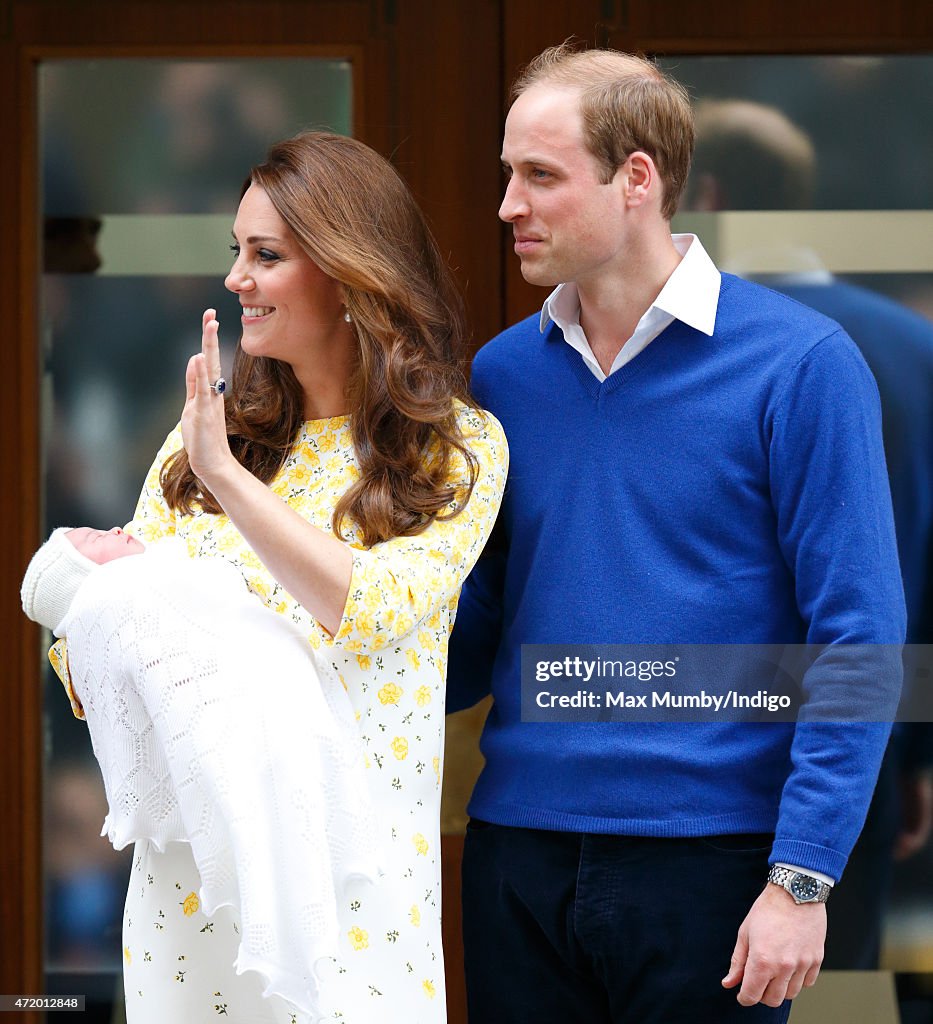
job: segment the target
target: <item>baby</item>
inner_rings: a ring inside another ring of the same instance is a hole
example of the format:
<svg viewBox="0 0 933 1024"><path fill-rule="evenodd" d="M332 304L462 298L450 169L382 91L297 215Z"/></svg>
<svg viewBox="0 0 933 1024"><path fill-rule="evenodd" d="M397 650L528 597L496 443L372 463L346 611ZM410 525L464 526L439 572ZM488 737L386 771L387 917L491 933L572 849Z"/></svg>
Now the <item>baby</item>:
<svg viewBox="0 0 933 1024"><path fill-rule="evenodd" d="M89 527L81 527L64 530L66 538L78 552L96 564L100 565L117 558L132 554L142 554L146 548L137 538L116 526L108 531L99 530Z"/></svg>
<svg viewBox="0 0 933 1024"><path fill-rule="evenodd" d="M86 576L97 566L124 556L144 553L145 547L139 540L117 527L107 531L86 527L57 529L31 560L24 578L21 591L24 612L31 619L47 627L58 637L64 636L60 628L77 591Z"/></svg>
<svg viewBox="0 0 933 1024"><path fill-rule="evenodd" d="M25 614L67 640L67 666L76 701L83 707L110 808L103 829L117 850L142 839L163 851L168 843L189 843L201 880L201 904L208 917L220 906L231 903L242 917L238 970L260 970L271 992L305 1012L312 1012L317 999L316 960L337 952L336 898L351 877L378 878L373 819L356 719L341 681L315 663L309 641L297 625L264 606L246 587L238 569L220 559L190 560L181 541L171 540L148 546L118 528L107 531L83 528L55 530L27 567L21 593Z"/></svg>

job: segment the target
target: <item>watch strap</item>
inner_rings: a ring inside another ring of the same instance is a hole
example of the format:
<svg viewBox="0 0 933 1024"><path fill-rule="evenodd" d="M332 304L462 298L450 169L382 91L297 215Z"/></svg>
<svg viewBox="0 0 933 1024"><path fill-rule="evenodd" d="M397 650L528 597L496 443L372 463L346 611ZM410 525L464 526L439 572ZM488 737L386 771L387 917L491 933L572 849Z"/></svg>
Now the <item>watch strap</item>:
<svg viewBox="0 0 933 1024"><path fill-rule="evenodd" d="M830 885L805 873L777 865L771 865L767 880L782 887L790 894L797 904L812 903L826 903L832 888ZM801 898L801 882L805 889L814 895Z"/></svg>

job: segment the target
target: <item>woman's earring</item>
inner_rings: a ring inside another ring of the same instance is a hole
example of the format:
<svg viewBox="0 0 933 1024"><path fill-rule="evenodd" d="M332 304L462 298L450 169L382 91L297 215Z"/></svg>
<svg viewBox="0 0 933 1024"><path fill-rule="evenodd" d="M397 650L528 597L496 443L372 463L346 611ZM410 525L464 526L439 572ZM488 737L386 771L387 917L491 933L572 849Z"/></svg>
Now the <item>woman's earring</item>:
<svg viewBox="0 0 933 1024"><path fill-rule="evenodd" d="M352 317L349 311L350 310L346 310L343 316L344 321L347 323L352 323Z"/></svg>

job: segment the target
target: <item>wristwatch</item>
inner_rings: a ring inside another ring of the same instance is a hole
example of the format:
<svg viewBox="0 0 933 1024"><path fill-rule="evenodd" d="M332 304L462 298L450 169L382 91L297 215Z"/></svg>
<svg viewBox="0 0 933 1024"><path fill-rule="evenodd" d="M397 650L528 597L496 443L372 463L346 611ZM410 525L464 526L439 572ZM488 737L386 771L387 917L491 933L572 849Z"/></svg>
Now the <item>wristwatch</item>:
<svg viewBox="0 0 933 1024"><path fill-rule="evenodd" d="M813 903L826 903L832 886L808 874L772 864L767 878L768 882L781 886L792 896L796 904Z"/></svg>

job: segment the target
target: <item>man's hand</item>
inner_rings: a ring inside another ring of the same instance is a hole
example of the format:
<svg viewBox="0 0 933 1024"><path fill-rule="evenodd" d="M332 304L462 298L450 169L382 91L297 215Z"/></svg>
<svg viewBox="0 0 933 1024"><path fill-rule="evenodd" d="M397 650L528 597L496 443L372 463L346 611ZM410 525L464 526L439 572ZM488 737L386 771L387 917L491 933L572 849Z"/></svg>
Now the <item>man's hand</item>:
<svg viewBox="0 0 933 1024"><path fill-rule="evenodd" d="M740 1005L751 1006L760 1002L771 1007L778 1007L786 999L793 999L804 988L814 985L822 963L827 923L825 904L795 904L792 896L777 884L769 883L755 902L739 930L729 972L722 982L726 989L742 983L737 998Z"/></svg>

